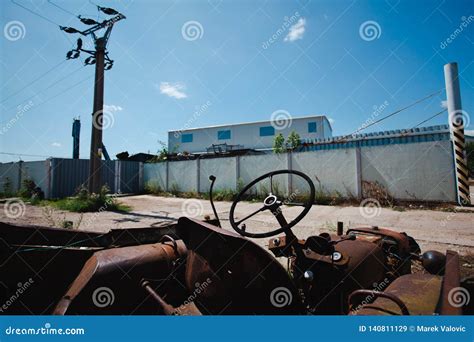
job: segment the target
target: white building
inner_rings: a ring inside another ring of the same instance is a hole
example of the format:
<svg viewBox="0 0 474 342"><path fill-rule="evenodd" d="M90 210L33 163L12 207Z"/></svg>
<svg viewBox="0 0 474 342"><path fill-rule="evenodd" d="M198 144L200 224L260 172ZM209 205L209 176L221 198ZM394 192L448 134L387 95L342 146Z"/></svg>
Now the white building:
<svg viewBox="0 0 474 342"><path fill-rule="evenodd" d="M234 149L249 149L262 150L271 149L273 145L275 135L282 133L285 138L293 131L299 134L301 139L319 139L332 137L332 128L326 116L322 115L312 116L293 118L289 121L281 123L269 121L264 121L223 125L168 131L168 146L170 153L188 152L193 153L205 152L212 148L213 145L234 145Z"/></svg>

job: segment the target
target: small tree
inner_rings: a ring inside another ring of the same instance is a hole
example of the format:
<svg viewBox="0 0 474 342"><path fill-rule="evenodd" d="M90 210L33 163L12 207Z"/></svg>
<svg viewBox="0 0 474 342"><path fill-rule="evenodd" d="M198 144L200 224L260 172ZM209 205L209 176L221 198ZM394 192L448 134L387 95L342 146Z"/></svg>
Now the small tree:
<svg viewBox="0 0 474 342"><path fill-rule="evenodd" d="M274 153L282 153L285 151L284 144L285 141L284 136L280 133L278 133L275 137L274 139L273 148Z"/></svg>
<svg viewBox="0 0 474 342"><path fill-rule="evenodd" d="M292 150L296 149L301 143L301 140L299 134L294 131L292 131L288 136L286 146Z"/></svg>

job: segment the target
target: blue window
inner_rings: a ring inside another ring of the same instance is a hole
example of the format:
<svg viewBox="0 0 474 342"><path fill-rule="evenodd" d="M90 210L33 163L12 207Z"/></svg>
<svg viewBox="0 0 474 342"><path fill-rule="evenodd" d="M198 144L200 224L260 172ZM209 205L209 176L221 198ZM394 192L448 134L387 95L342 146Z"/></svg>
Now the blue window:
<svg viewBox="0 0 474 342"><path fill-rule="evenodd" d="M275 130L273 126L263 126L265 127L260 127L260 136L271 136L275 135Z"/></svg>
<svg viewBox="0 0 474 342"><path fill-rule="evenodd" d="M193 142L193 134L182 134L181 138L181 142L184 143L189 143Z"/></svg>
<svg viewBox="0 0 474 342"><path fill-rule="evenodd" d="M308 122L308 133L316 133L317 131L317 123L315 122Z"/></svg>
<svg viewBox="0 0 474 342"><path fill-rule="evenodd" d="M231 131L229 130L221 130L223 131L218 131L217 136L218 136L218 140L224 140L231 139Z"/></svg>

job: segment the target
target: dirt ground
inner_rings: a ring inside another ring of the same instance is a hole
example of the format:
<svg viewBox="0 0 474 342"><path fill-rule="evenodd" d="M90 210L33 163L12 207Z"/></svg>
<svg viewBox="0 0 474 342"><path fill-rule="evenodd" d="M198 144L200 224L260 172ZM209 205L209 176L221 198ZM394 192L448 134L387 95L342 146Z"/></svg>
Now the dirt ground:
<svg viewBox="0 0 474 342"><path fill-rule="evenodd" d="M415 238L423 251L430 250L445 251L449 249L461 254L461 271L463 276L474 276L474 208L457 212L422 209L399 209L381 208L366 212L361 208L353 206L326 206L314 205L308 214L293 230L296 235L301 238L326 232L332 233L336 231L337 221L344 222L344 231L350 227L371 226L383 227L406 233ZM74 229L103 232L123 228L158 227L177 220L181 215L199 218L213 217L210 201L146 195L120 197L118 201L131 207L132 211L125 213L111 212L107 211L81 214L49 209L26 204L21 216L15 219L6 216L5 200L0 203L0 220L10 223L60 227L63 221L72 221ZM272 230L278 227L275 219L269 211L257 214L247 221L248 231L261 232ZM229 212L232 202L216 202L216 208L224 228L232 230L229 221ZM241 218L262 207L261 203L240 202L235 219ZM298 215L302 208L283 206L283 212L289 221ZM264 248L268 247L268 239L254 239L255 242Z"/></svg>
<svg viewBox="0 0 474 342"><path fill-rule="evenodd" d="M342 207L336 206L324 206L314 205L305 218L293 229L296 235L302 238L323 232L335 232L337 221L342 221L345 228L361 226L378 226L406 232L417 240L423 250L435 249L442 251L449 249L454 250L463 255L474 254L474 209L467 212L450 212L435 210L415 210L407 209L403 211L386 208L381 208L365 214L359 207L349 206ZM208 201L204 200L139 195L119 198L120 202L130 206L133 210L127 213L107 212L78 214L56 210L48 213L44 208L35 206L27 205L22 216L16 219L6 217L4 203L0 203L0 220L9 222L48 226L57 226L64 220L73 221L75 229L105 232L111 229L157 226L170 222L176 221L180 216L194 216L199 219L207 215L213 217L211 206ZM253 227L259 232L271 230L276 227L276 222L271 213L266 211L251 218L248 223L248 227ZM231 202L216 202L216 207L224 228L231 229L228 219ZM241 202L238 207L238 217L245 216L261 207L261 203L253 203ZM283 212L290 219L294 217L301 211L301 207L284 207ZM267 239L257 239L257 243L264 246L268 243Z"/></svg>

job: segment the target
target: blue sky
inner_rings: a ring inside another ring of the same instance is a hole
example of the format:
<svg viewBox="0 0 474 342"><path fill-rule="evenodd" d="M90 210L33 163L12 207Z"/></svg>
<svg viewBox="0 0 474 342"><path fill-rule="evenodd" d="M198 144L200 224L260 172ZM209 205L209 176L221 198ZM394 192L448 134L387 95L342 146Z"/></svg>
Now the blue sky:
<svg viewBox="0 0 474 342"><path fill-rule="evenodd" d="M93 2L115 8L128 17L115 25L108 47L110 57L115 61L113 69L105 73L105 109L110 120L104 132L104 142L112 156L121 151L154 153L160 149L159 140L167 142L167 130L247 121L268 120L275 110L286 110L294 117L325 113L331 119L334 135L349 134L372 118L377 119L444 87L443 65L454 60L459 63L463 108L470 115L474 110L474 16L473 1L304 1L182 1L118 0ZM63 61L78 36L61 32L55 24L84 28L77 18L45 1L15 0L48 19L40 18L6 0L0 3L0 17L3 34L0 38L1 116L0 152L49 156L70 157L72 153L71 125L73 117L80 116L82 122L81 141L81 158L88 158L89 153L93 87L94 66L81 67L84 58L64 62L26 89L22 88ZM412 127L440 110L446 95L442 93L365 131L372 131ZM68 11L98 19L97 9L88 1L53 1ZM448 124L446 112L425 125ZM20 156L0 155L1 162L18 160ZM23 155L22 160L42 159Z"/></svg>

